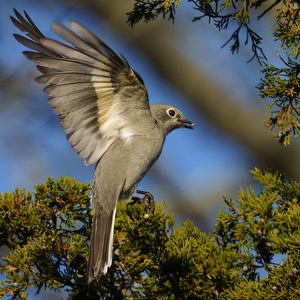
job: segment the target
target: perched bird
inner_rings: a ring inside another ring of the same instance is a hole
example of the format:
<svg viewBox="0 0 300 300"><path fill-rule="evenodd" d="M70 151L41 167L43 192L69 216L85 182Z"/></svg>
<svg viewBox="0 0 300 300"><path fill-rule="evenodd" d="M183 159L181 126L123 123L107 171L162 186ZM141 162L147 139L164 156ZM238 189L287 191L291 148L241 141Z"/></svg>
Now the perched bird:
<svg viewBox="0 0 300 300"><path fill-rule="evenodd" d="M44 92L50 96L48 101L55 113L59 116L61 125L69 142L80 158L84 159L87 166L97 163L93 177L92 196L93 222L89 256L87 270L87 279L88 283L106 273L112 262L113 236L117 200L128 200L136 190L137 185L161 154L164 142L168 133L177 128L193 128L194 124L185 117L179 110L172 106L163 104L150 105L146 88L141 76L131 68L124 56L119 57L116 53L94 34L82 25L74 21L69 21L69 25L73 31L57 23L52 24L54 31L71 45L65 44L45 37L33 22L24 10L25 19L18 11L14 10L17 18L11 17L13 24L19 29L26 34L28 38L14 34L16 40L27 47L36 51L23 51L24 56L35 62L39 71L44 74L36 78L37 82L47 84Z"/></svg>

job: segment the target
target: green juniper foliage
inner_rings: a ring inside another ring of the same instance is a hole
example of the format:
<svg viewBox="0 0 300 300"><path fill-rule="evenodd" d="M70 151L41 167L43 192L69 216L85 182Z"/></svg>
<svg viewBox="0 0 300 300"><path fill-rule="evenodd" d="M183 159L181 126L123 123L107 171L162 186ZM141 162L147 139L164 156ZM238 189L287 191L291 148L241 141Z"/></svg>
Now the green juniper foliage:
<svg viewBox="0 0 300 300"><path fill-rule="evenodd" d="M0 295L13 299L27 299L27 287L35 286L38 294L42 287L57 290L68 289L70 299L141 299L146 295L148 299L184 299L187 295L192 299L203 296L207 299L217 299L217 295L236 280L237 274L232 267L234 255L232 251L223 251L213 238L202 233L189 220L180 225L174 226L174 216L164 212L165 205L155 205L154 213L146 203L130 205L126 202L118 203L114 240L114 262L107 275L87 286L85 278L89 239L91 228L90 186L62 176L57 182L50 177L44 185L37 185L36 190L33 194L17 190L13 193L3 194L0 199L0 233L1 245L9 248L12 252L4 258L5 262L0 265L0 270L7 278L0 283Z"/></svg>
<svg viewBox="0 0 300 300"><path fill-rule="evenodd" d="M90 186L83 183L79 183L69 177L61 178L57 182L50 177L44 185L37 185L34 194L16 189L15 193L6 193L0 196L0 236L1 246L6 246L12 251L5 259L7 264L0 264L1 273L5 272L7 279L1 282L0 296L11 294L13 298L26 298L27 288L34 285L38 293L43 286L55 290L68 285L71 281L82 277L86 267L86 257L88 253L87 237L91 232L91 222L92 218L90 204Z"/></svg>
<svg viewBox="0 0 300 300"><path fill-rule="evenodd" d="M193 8L199 16L194 17L193 21L199 21L205 19L211 22L220 30L227 29L229 24L233 24L237 27L223 46L230 45L230 49L232 53L238 52L242 43L251 44L253 55L249 60L257 59L259 63L264 65L263 72L264 77L258 85L262 99L272 99L272 102L265 105L269 106L268 116L266 116L265 125L273 130L275 127L277 132L273 134L281 144L288 145L292 136L297 137L300 130L300 112L299 101L300 81L299 76L300 66L297 60L300 48L300 18L299 1L287 0L277 0L273 1L261 0L189 0L186 2L192 2ZM135 0L132 12L128 13L128 22L132 27L141 20L150 21L155 19L160 15L166 16L174 22L175 18L175 12L180 5L179 1L169 0ZM274 24L270 31L275 40L280 41L279 53L278 66L267 63L263 50L262 43L262 39L259 34L251 29L252 22L261 20L271 9L276 15ZM246 39L241 42L241 36L246 32Z"/></svg>
<svg viewBox="0 0 300 300"><path fill-rule="evenodd" d="M0 235L1 245L8 247L11 251L0 265L0 270L6 277L0 284L0 295L8 299L27 299L27 287L35 286L37 294L43 288L69 291L69 299L262 299L298 299L300 295L299 281L300 277L300 230L300 184L285 179L283 175L272 171L265 172L255 169L253 173L260 186L258 194L251 187L246 191L240 191L236 200L229 200L225 197L225 210L220 210L213 237L200 232L189 220L175 226L174 216L164 212L165 205L155 205L154 213L147 203L129 205L127 201L118 204L115 228L113 265L107 275L87 286L85 277L92 217L90 202L90 186L65 176L56 181L50 178L42 185L37 185L35 193L16 190L14 193L8 193L0 195ZM262 270L266 273L260 276Z"/></svg>
<svg viewBox="0 0 300 300"><path fill-rule="evenodd" d="M215 232L218 242L225 249L234 250L236 258L235 268L240 271L241 281L225 291L223 295L225 299L300 299L300 293L300 205L300 184L284 179L284 175L277 172L264 172L256 169L252 172L263 188L257 195L251 187L246 191L242 190L238 193L239 198L234 201L225 197L227 211L220 210L216 225ZM264 279L259 277L262 270L267 274Z"/></svg>

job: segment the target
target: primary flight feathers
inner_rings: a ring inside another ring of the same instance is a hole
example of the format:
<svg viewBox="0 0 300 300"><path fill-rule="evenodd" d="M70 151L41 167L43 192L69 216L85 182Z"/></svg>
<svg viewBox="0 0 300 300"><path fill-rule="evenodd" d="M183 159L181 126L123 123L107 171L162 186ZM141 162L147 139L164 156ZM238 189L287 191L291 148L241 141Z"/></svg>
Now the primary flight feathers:
<svg viewBox="0 0 300 300"><path fill-rule="evenodd" d="M36 51L23 51L24 55L35 62L39 71L45 75L37 77L37 82L49 84L43 91L50 96L49 101L55 113L60 117L60 121L70 143L79 156L85 160L86 165L91 165L98 161L113 142L120 137L130 137L138 133L139 129L132 121L128 122L125 113L133 108L138 109L137 116L150 115L149 103L146 88L140 76L132 69L124 57L120 57L94 34L84 26L74 21L69 21L69 25L76 33L59 24L53 23L52 27L56 33L73 46L62 43L45 37L34 24L25 11L26 20L15 10L16 18L10 17L13 23L31 39L15 34L15 39L25 46Z"/></svg>

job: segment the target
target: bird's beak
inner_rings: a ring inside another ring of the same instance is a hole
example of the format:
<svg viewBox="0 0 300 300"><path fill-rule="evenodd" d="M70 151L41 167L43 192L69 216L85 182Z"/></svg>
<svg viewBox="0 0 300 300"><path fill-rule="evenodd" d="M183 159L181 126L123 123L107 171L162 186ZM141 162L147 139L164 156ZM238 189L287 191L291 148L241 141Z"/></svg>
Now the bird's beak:
<svg viewBox="0 0 300 300"><path fill-rule="evenodd" d="M182 127L192 129L194 128L195 123L192 122L186 119L182 121L183 125Z"/></svg>

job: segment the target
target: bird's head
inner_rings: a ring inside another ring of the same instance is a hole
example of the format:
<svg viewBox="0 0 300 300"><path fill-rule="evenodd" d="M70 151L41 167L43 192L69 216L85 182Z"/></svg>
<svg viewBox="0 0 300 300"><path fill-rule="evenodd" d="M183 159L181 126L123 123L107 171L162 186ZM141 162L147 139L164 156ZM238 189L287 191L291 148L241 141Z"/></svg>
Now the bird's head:
<svg viewBox="0 0 300 300"><path fill-rule="evenodd" d="M164 127L166 134L167 134L174 130L174 129L181 128L187 128L192 129L195 124L187 119L180 110L172 106L163 104L155 104L150 106L151 112L154 118Z"/></svg>

